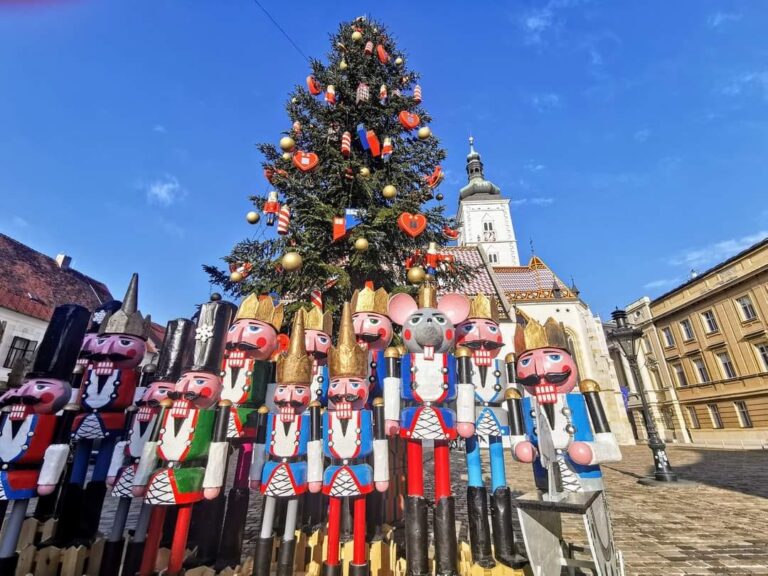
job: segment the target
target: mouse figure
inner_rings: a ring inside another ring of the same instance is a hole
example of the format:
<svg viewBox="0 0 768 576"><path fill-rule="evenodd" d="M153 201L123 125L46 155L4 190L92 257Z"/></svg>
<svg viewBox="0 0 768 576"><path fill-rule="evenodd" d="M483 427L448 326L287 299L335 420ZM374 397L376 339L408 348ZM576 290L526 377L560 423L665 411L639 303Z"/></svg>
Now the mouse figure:
<svg viewBox="0 0 768 576"><path fill-rule="evenodd" d="M353 554L348 567L348 576L368 576L370 569L366 554L366 495L374 491L385 492L389 485L388 448L384 430L383 399L374 399L372 411L366 408L370 389L366 377L369 369L367 352L356 343L350 304L344 303L338 341L329 354L329 369L328 406L322 418L313 419L318 425L308 446L308 485L311 492L321 492L329 498L326 560L323 565L323 576L342 576L342 567L339 554L342 502L348 498L352 510L353 542ZM373 460L373 467L368 463L370 456ZM322 437L322 445L315 439ZM324 467L324 456L329 465Z"/></svg>
<svg viewBox="0 0 768 576"><path fill-rule="evenodd" d="M428 573L427 540L427 503L424 494L423 444L427 442L434 446L434 488L435 496L434 519L435 563L436 575L455 575L457 571L456 535L454 505L451 488L449 453L449 442L457 437L457 433L466 438L474 433L473 388L470 381L458 382L456 360L452 353L456 339L456 326L466 319L470 310L470 301L462 294L445 294L438 300L436 287L430 277L420 288L417 303L409 294L399 293L390 298L388 308L390 318L402 327L402 338L407 353L401 358L399 372L394 371L397 365L395 350L387 355L387 375L384 382L385 424L388 435L398 434L406 443L408 471L405 510L407 571L414 576L420 576ZM458 414L466 415L465 420L457 420L457 414L449 406L455 399ZM457 385L462 387L457 397Z"/></svg>
<svg viewBox="0 0 768 576"><path fill-rule="evenodd" d="M76 305L64 305L56 308L40 343L31 370L26 375L21 386L7 391L0 399L0 501L11 502L12 506L0 538L0 574L14 574L18 558L16 548L30 498L52 494L59 484L69 453L68 446L70 433L78 406L69 404L71 389L69 379L75 367L90 315L86 308Z"/></svg>

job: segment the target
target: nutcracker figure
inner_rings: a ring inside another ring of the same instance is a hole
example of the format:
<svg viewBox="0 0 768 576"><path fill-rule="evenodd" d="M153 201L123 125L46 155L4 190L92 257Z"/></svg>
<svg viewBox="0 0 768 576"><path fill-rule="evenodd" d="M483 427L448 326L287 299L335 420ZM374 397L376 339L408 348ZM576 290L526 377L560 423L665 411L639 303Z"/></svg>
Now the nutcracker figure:
<svg viewBox="0 0 768 576"><path fill-rule="evenodd" d="M310 491L323 493L329 497L327 542L327 556L323 566L323 576L341 576L342 570L339 554L341 507L342 499L349 499L353 510L353 554L348 571L349 576L368 576L370 571L366 556L366 495L375 489L380 492L387 491L389 478L388 449L384 431L384 408L382 399L373 400L373 411L366 409L369 388L366 378L369 369L367 352L356 343L350 306L345 302L343 310L337 345L329 351L329 370L328 407L322 418L322 426L319 418L312 413L312 438L308 447L308 483ZM323 456L331 463L323 470ZM373 454L373 468L367 461ZM316 403L310 411L320 410ZM322 447L318 439L321 434L322 427Z"/></svg>
<svg viewBox="0 0 768 576"><path fill-rule="evenodd" d="M473 393L467 370L460 371L466 380L457 382L456 360L451 353L456 340L455 325L465 321L470 309L469 299L459 294L446 294L437 301L435 284L429 279L420 287L418 304L411 296L403 293L392 296L389 302L389 316L403 327L402 336L407 352L402 358L397 372L397 352L390 349L387 355L387 374L384 384L386 428L388 434L399 433L407 445L408 479L405 511L407 571L409 575L418 576L428 573L427 550L427 503L424 497L423 443L428 442L434 445L434 489L435 493L434 532L436 575L453 575L457 573L456 534L454 516L454 502L451 492L449 442L457 437L457 432L465 438L474 434ZM466 421L457 421L457 415L447 404L455 399L459 414L469 414ZM405 405L401 411L401 398Z"/></svg>
<svg viewBox="0 0 768 576"><path fill-rule="evenodd" d="M486 569L495 565L491 552L490 523L493 528L493 553L498 561L508 566L517 568L524 564L524 559L516 555L514 547L511 499L510 490L506 482L503 439L511 434L504 402L506 383L503 363L497 357L503 345L501 331L498 322L498 307L495 299L479 294L472 300L468 319L456 326L457 344L470 350L471 389L467 387L467 395L472 391L474 398L471 406L464 404L469 411L466 415L458 413L458 421L473 421L475 434L466 439L466 454L468 474L467 498L470 542L473 561ZM481 444L487 447L489 454L491 478L491 513L489 522L487 489L483 480L481 465ZM460 383L458 392L461 396L464 385Z"/></svg>
<svg viewBox="0 0 768 576"><path fill-rule="evenodd" d="M285 517L277 564L277 576L290 576L293 572L299 497L305 493L307 488L307 445L311 431L310 416L307 409L311 398L312 360L306 350L303 320L303 314L295 314L288 351L278 356L273 404L276 408L267 414L266 406L259 409L262 416L254 449L250 475L252 489L259 489L265 497L263 507L260 536L256 544L253 568L253 576L269 576L273 544L273 528L276 523L277 500L285 500Z"/></svg>
<svg viewBox="0 0 768 576"><path fill-rule="evenodd" d="M523 496L516 501L522 531L533 573L539 575L559 574L562 565L569 565L569 558L564 556L560 520L561 514L579 512L584 518L597 575L623 574L621 555L614 546L611 525L603 490L602 474L599 463L621 461L621 454L605 415L595 381L585 379L579 382L576 364L569 350L567 335L562 324L549 317L544 326L518 309L516 315L515 349L519 351L513 370L517 380L530 395L521 401L510 393L510 422L514 457L520 461L533 464L534 474L539 494ZM549 529L544 533L536 527L546 525ZM514 364L516 359L511 356L508 360ZM578 382L580 392L574 392Z"/></svg>
<svg viewBox="0 0 768 576"><path fill-rule="evenodd" d="M222 387L221 372L226 335L236 308L233 304L218 300L207 302L201 306L194 338L195 342L192 366L185 370L168 396L171 401L163 400L152 436L144 445L143 452L134 474L133 492L135 496L145 496L145 502L155 507L140 571L142 575L152 573L154 566L155 548L165 511L171 506L178 508L167 573L172 576L180 573L186 547L193 505L205 499L212 500L218 496L223 485L228 447L226 436L230 409L230 401L219 401Z"/></svg>
<svg viewBox="0 0 768 576"><path fill-rule="evenodd" d="M126 409L134 402L142 371L138 368L144 357L150 324L149 315L145 319L138 309L138 276L134 272L120 309L104 318L94 342L80 397L81 412L76 418L72 434L74 453L70 474L62 491L61 511L53 543L67 545L73 543L90 543L97 531L106 490L106 478L115 445L125 432ZM99 440L96 459L90 481L84 489L91 454L96 440Z"/></svg>
<svg viewBox="0 0 768 576"><path fill-rule="evenodd" d="M132 410L127 424L128 430L127 439L117 443L107 477L108 485L113 486L112 495L119 498L111 532L104 545L100 575L105 576L118 576L120 569L124 542L123 534L133 494L133 486L136 470L145 445L153 432L162 401L167 399L181 375L183 368L191 365L194 346L195 326L191 320L179 319L168 322L156 366L150 365L144 367L142 377L150 379L151 383L143 387L144 393L141 399L136 402L136 408ZM150 505L144 501L134 534L126 549L123 574L135 574L138 570L144 546L151 509Z"/></svg>
<svg viewBox="0 0 768 576"><path fill-rule="evenodd" d="M68 456L69 435L77 410L76 406L66 404L70 400L71 388L68 380L75 366L90 314L87 309L76 305L64 305L56 308L37 351L33 366L20 387L7 391L0 399L0 501L12 502L12 508L0 538L0 574L14 574L17 560L16 547L29 500L39 494L43 496L53 493L59 482Z"/></svg>
<svg viewBox="0 0 768 576"><path fill-rule="evenodd" d="M216 564L217 571L240 563L242 545L249 500L249 484L248 477L253 447L258 408L264 405L268 387L273 377L273 364L272 359L279 348L280 338L278 333L283 323L283 304L275 306L271 297L251 294L242 301L235 317L235 321L227 333L223 380L222 399L232 402L227 437L229 442L237 451L237 459L233 484L226 498L226 512L221 531L218 520L208 524L213 531L199 538L201 545L206 541L219 543ZM218 502L224 505L223 496Z"/></svg>

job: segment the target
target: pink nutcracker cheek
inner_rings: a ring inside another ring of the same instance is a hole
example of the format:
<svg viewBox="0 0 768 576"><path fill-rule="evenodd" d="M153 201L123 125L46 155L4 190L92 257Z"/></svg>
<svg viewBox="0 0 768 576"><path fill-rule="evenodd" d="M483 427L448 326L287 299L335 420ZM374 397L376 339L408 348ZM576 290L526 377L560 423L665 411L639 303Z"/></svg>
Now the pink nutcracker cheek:
<svg viewBox="0 0 768 576"><path fill-rule="evenodd" d="M445 336L447 340L453 340L454 336L454 334L453 330L449 329L445 331Z"/></svg>
<svg viewBox="0 0 768 576"><path fill-rule="evenodd" d="M55 399L55 395L53 393L49 392L44 392L40 397L42 403L47 403L51 402Z"/></svg>
<svg viewBox="0 0 768 576"><path fill-rule="evenodd" d="M408 329L406 329L403 335L406 340L410 340L412 336L411 331Z"/></svg>
<svg viewBox="0 0 768 576"><path fill-rule="evenodd" d="M265 346L267 342L266 338L262 337L259 337L256 342L257 346L262 347L264 347Z"/></svg>
<svg viewBox="0 0 768 576"><path fill-rule="evenodd" d="M137 354L137 351L134 349L129 349L128 351L127 349L126 356L128 356L130 358L135 358Z"/></svg>

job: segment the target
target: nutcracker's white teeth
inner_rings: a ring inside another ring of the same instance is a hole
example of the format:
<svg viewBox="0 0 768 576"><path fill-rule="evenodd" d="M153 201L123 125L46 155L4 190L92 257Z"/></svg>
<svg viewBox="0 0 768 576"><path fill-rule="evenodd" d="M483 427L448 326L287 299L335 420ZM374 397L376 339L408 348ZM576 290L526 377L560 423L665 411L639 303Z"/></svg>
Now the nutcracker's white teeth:
<svg viewBox="0 0 768 576"><path fill-rule="evenodd" d="M89 360L86 358L78 358L77 362L76 363L77 365L86 366L89 364Z"/></svg>
<svg viewBox="0 0 768 576"><path fill-rule="evenodd" d="M228 366L236 368L241 368L245 366L246 362L246 355L244 351L240 350L234 350L229 353L228 360Z"/></svg>
<svg viewBox="0 0 768 576"><path fill-rule="evenodd" d="M544 404L553 404L557 402L557 387L553 385L545 384L538 384L534 389L536 398L539 403Z"/></svg>
<svg viewBox="0 0 768 576"><path fill-rule="evenodd" d="M95 363L94 367L94 371L96 375L103 375L107 376L112 374L114 371L114 361L106 360Z"/></svg>
<svg viewBox="0 0 768 576"><path fill-rule="evenodd" d="M434 346L425 346L423 350L423 356L425 360L430 360L430 361L434 359Z"/></svg>
<svg viewBox="0 0 768 576"><path fill-rule="evenodd" d="M154 415L154 409L149 406L140 406L136 417L138 422L146 423L150 421Z"/></svg>
<svg viewBox="0 0 768 576"><path fill-rule="evenodd" d="M287 405L285 406L281 406L279 409L280 418L282 422L291 422L295 419L295 414L294 410L291 406Z"/></svg>
<svg viewBox="0 0 768 576"><path fill-rule="evenodd" d="M171 410L171 416L175 418L185 418L189 415L191 404L188 400L180 399L175 401Z"/></svg>
<svg viewBox="0 0 768 576"><path fill-rule="evenodd" d="M351 419L352 415L352 404L348 402L338 402L335 406L336 416L340 419Z"/></svg>
<svg viewBox="0 0 768 576"><path fill-rule="evenodd" d="M492 362L491 354L490 351L483 349L476 349L473 354L473 358L477 366L490 366Z"/></svg>
<svg viewBox="0 0 768 576"><path fill-rule="evenodd" d="M11 421L17 421L24 420L31 412L31 408L25 405L21 404L16 404L12 406L11 411L9 417Z"/></svg>

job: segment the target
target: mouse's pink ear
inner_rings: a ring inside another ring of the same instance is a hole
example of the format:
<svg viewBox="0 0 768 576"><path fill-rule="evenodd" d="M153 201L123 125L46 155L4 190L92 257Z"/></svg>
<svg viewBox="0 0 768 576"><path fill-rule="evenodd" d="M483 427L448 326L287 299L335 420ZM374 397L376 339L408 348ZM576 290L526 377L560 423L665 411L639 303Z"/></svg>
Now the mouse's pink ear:
<svg viewBox="0 0 768 576"><path fill-rule="evenodd" d="M446 315L450 319L454 326L464 321L468 317L470 310L470 302L468 298L462 294L454 293L450 293L442 296L438 301L438 309Z"/></svg>
<svg viewBox="0 0 768 576"><path fill-rule="evenodd" d="M418 306L414 299L409 295L405 293L399 293L390 297L388 305L388 314L392 321L397 324L402 326L407 320L410 315L418 309Z"/></svg>

